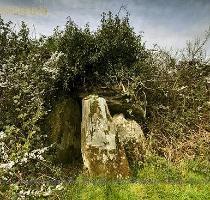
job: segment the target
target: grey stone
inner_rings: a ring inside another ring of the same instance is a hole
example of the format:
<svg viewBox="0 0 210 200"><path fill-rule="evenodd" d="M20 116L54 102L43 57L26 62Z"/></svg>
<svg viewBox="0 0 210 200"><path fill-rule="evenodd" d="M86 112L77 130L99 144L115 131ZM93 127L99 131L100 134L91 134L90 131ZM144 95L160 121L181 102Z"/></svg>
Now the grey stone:
<svg viewBox="0 0 210 200"><path fill-rule="evenodd" d="M85 169L86 168L89 175L92 176L115 177L119 178L124 177L128 177L130 174L130 169L122 143L120 142L116 133L115 125L111 116L108 109L105 99L94 95L91 95L83 99L82 106L82 120L81 143L82 155Z"/></svg>
<svg viewBox="0 0 210 200"><path fill-rule="evenodd" d="M118 114L113 117L113 121L115 125L118 135L119 139L122 143L125 149L127 157L130 163L130 165L134 165L139 164L143 161L145 153L145 150L146 140L140 125L135 121L134 120L126 119L125 118L123 114Z"/></svg>

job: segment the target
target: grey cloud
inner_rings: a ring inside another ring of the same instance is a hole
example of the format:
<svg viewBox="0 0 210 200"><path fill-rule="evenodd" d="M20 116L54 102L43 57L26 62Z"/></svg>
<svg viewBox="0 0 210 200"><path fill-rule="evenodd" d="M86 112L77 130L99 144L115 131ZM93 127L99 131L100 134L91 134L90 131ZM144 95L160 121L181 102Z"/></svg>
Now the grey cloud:
<svg viewBox="0 0 210 200"><path fill-rule="evenodd" d="M38 33L51 34L54 27L58 25L62 27L66 21L66 17L70 16L78 25L82 26L88 22L90 22L91 28L96 29L99 23L101 12L111 10L116 14L122 4L127 5L127 9L130 13L131 25L135 27L136 32L144 31L144 38L147 42L148 46L151 47L153 43L158 43L158 44L169 48L172 46L176 48L181 48L185 45L185 41L191 39L200 34L207 29L210 24L210 1L208 0L152 0L119 0L121 1L112 0L35 0L30 1L24 0L0 0L0 6L6 3L12 4L33 5L42 5L47 7L49 11L48 16L39 17L41 16L27 16L21 17L15 16L5 16L5 18L10 19L17 22L21 20L27 21L29 25L34 24ZM209 48L209 54L210 52L210 46Z"/></svg>

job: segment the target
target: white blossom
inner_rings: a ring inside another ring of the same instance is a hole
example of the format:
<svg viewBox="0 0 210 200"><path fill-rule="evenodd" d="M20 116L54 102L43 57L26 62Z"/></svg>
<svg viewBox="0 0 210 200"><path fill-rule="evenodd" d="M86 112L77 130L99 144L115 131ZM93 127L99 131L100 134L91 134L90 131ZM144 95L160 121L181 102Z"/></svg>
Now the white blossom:
<svg viewBox="0 0 210 200"><path fill-rule="evenodd" d="M0 168L5 169L11 169L15 164L15 162L13 161L11 161L7 163L0 164Z"/></svg>
<svg viewBox="0 0 210 200"><path fill-rule="evenodd" d="M64 187L62 183L61 183L57 185L55 189L59 191L63 189L64 189Z"/></svg>
<svg viewBox="0 0 210 200"><path fill-rule="evenodd" d="M5 132L1 131L0 132L0 139L4 139L6 136Z"/></svg>

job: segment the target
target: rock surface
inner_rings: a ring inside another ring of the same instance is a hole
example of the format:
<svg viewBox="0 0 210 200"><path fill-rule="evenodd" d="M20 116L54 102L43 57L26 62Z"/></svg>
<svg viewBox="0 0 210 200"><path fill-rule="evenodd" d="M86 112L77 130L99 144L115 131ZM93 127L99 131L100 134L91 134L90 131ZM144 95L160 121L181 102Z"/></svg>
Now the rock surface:
<svg viewBox="0 0 210 200"><path fill-rule="evenodd" d="M113 117L113 121L115 125L119 139L119 140L123 145L125 149L127 157L130 163L130 165L134 165L138 164L143 161L143 155L145 155L145 138L142 130L140 125L135 121L133 120L125 119L123 114L118 114Z"/></svg>
<svg viewBox="0 0 210 200"><path fill-rule="evenodd" d="M81 143L81 147L84 166L87 170L90 176L116 177L128 177L130 174L130 170L128 162L123 145L118 138L117 132L111 116L108 109L105 99L94 95L91 95L83 99L82 106L82 120Z"/></svg>
<svg viewBox="0 0 210 200"><path fill-rule="evenodd" d="M79 105L78 102L73 99L68 97L69 98L63 98L56 102L54 107L52 111L49 115L48 118L48 122L50 130L50 138L52 143L56 143L57 145L57 159L62 162L65 163L70 163L75 162L80 159L81 161L81 110Z"/></svg>
<svg viewBox="0 0 210 200"><path fill-rule="evenodd" d="M90 94L96 94L101 97L105 98L110 111L113 113L122 113L129 116L133 115L132 116L137 119L146 117L146 98L142 103L141 101L141 105L137 104L133 104L130 102L130 98L128 94L124 93L120 88L112 88L114 89L108 88L102 88L98 87L96 88L90 88L90 90L81 92L78 91L80 98L84 98Z"/></svg>

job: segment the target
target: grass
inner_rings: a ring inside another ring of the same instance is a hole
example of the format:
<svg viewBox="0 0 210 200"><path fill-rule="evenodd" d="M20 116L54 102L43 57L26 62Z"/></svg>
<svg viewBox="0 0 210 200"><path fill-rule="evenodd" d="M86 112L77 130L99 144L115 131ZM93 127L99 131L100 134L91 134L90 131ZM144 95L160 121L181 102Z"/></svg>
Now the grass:
<svg viewBox="0 0 210 200"><path fill-rule="evenodd" d="M188 184L182 183L184 184L175 183L177 184L169 183L152 183L148 184L136 183L131 183L107 183L99 185L91 183L87 184L76 184L67 187L65 193L59 197L60 199L73 200L95 200L93 199L102 200L130 200L149 199L153 200L162 199L170 199L174 200L181 199L197 199L202 200L206 199L206 200L210 199L210 184L202 183L204 184Z"/></svg>
<svg viewBox="0 0 210 200"><path fill-rule="evenodd" d="M147 200L156 200L160 199L165 200L186 200L190 199L201 200L210 200L210 166L207 161L193 160L180 163L175 165L169 162L164 159L155 157L147 161L138 171L137 175L131 179L127 180L113 180L107 181L100 179L88 179L83 176L79 176L74 184L67 184L64 191L61 192L54 195L51 199L74 200L139 200L143 199Z"/></svg>

